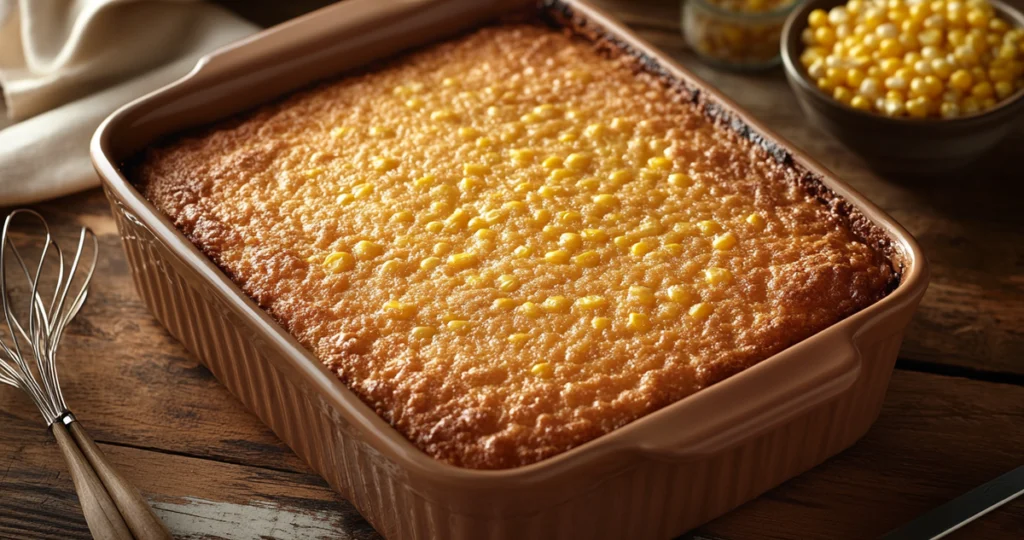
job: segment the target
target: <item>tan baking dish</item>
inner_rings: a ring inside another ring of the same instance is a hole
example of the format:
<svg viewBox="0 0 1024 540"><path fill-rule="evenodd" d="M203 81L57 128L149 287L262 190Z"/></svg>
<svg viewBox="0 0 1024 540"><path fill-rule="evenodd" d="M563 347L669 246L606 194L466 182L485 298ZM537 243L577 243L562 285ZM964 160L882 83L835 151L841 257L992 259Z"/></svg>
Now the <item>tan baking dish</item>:
<svg viewBox="0 0 1024 540"><path fill-rule="evenodd" d="M120 171L121 162L160 136L220 119L317 80L412 46L424 44L531 2L491 0L349 0L274 28L204 58L190 75L122 108L105 121L92 140L91 154L113 209L139 293L158 319L237 396L388 538L669 538L722 514L846 448L865 433L878 414L904 331L927 285L926 261L914 239L888 216L687 71L599 11L580 1L546 2L542 9L556 10L643 57L648 65L677 80L707 112L762 144L774 156L804 170L807 185L886 247L902 270L901 283L883 300L741 373L571 451L525 467L494 471L463 470L431 459L390 427L247 297L134 189Z"/></svg>

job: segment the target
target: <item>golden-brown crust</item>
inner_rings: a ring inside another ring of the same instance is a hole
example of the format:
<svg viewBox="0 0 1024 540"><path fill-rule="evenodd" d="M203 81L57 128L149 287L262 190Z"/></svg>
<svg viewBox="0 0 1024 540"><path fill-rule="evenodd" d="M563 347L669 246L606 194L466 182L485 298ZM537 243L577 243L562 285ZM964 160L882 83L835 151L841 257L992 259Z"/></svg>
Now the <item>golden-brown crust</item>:
<svg viewBox="0 0 1024 540"><path fill-rule="evenodd" d="M462 467L488 469L521 466L566 451L738 372L879 299L895 276L885 256L857 239L837 215L806 192L801 175L730 130L717 126L657 76L636 71L628 58L600 54L592 43L535 24L496 25L399 58L375 71L330 82L190 136L150 149L131 173L145 195L235 282L400 432L433 457ZM637 242L649 236L656 251L634 255L610 243L598 250L602 263L593 269L546 262L542 254L587 226ZM523 315L523 303L563 297L573 302L591 294L603 297L610 328L595 330L589 313L552 303L544 314ZM570 152L585 153L593 162L553 184L539 160L551 153L563 164ZM482 218L499 209L500 221L486 224L492 237L473 234L451 214L462 207ZM334 252L356 253L358 241L373 241L376 249L345 268L324 258ZM591 188L617 196L616 220L594 212ZM551 208L550 222L499 204L518 200L530 209ZM444 266L449 249L473 254L472 267ZM540 149L536 163L511 163L510 151L520 148ZM729 232L739 239L736 247L711 248L714 234ZM510 293L494 284L501 275L515 275L523 284ZM727 268L732 279L710 284L704 273L708 268ZM619 168L638 173L624 186L606 180ZM381 305L400 299L411 313L397 318ZM630 287L653 290L651 303L635 304ZM412 335L415 326L428 326L438 333L424 342ZM521 306L510 313L492 306L505 297ZM687 185L666 182L667 173L685 171ZM707 304L709 313L689 317L686 310L695 303ZM515 245L538 251L531 259L511 255ZM626 324L632 312L648 318L640 329ZM467 331L445 326L452 317L468 320ZM662 154L670 167L662 173L649 160ZM441 267L428 269L420 261L439 255ZM697 222L714 224L711 237L701 233ZM508 341L516 333L529 335L525 345ZM686 291L681 300L667 296L674 287ZM751 213L765 219L759 226L745 220ZM583 216L561 215L558 209L579 210ZM414 181L424 175L435 175L437 183ZM397 215L410 210L411 223Z"/></svg>

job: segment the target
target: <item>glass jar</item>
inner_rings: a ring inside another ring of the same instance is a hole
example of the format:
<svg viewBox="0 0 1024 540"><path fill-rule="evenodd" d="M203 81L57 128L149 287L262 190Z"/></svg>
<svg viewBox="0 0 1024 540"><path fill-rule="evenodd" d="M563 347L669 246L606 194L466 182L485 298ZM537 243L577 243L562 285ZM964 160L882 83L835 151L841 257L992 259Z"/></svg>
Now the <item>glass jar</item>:
<svg viewBox="0 0 1024 540"><path fill-rule="evenodd" d="M731 69L757 70L770 68L780 64L780 38L786 18L800 2L799 0L682 0L682 25L684 37L689 46L704 60L714 65Z"/></svg>

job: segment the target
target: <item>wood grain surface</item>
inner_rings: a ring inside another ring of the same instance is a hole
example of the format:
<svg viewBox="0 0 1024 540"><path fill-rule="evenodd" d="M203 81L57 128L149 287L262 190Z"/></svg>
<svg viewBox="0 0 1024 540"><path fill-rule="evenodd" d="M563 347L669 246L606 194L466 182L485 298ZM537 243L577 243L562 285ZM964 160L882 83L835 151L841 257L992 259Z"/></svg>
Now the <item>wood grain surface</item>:
<svg viewBox="0 0 1024 540"><path fill-rule="evenodd" d="M881 417L865 438L851 449L687 536L695 538L868 538L876 536L1024 462L1024 178L1017 154L1024 145L1022 128L976 167L958 177L924 182L878 176L831 137L806 122L780 72L741 75L712 70L691 57L678 30L678 3L600 0L601 4L833 171L895 217L920 240L932 265L932 284L907 333ZM148 497L176 536L184 538L379 538L370 526L253 416L155 322L134 291L120 242L103 195L96 190L37 206L65 244L73 240L78 226L90 226L98 235L103 256L85 308L69 329L58 360L68 403L114 464ZM0 387L0 538L88 538L87 529L57 447L26 398L8 387ZM958 532L956 538L1019 538L1024 536L1024 501L1019 501ZM219 2L262 25L277 23L323 4L319 1L246 3L237 0Z"/></svg>

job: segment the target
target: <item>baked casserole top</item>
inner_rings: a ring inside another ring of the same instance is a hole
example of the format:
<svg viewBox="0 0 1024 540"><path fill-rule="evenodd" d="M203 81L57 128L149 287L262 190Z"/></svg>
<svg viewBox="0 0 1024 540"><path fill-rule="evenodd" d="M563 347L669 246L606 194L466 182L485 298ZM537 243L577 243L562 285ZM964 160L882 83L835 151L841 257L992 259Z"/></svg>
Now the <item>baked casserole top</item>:
<svg viewBox="0 0 1024 540"><path fill-rule="evenodd" d="M176 137L146 151L131 172L144 194L237 284L395 428L432 457L466 468L493 469L526 465L578 446L751 366L883 297L895 276L888 258L856 237L842 219L802 188L797 172L706 115L666 79L645 70L635 58L608 45L539 24L500 24L400 56L373 70L345 76L197 132Z"/></svg>

